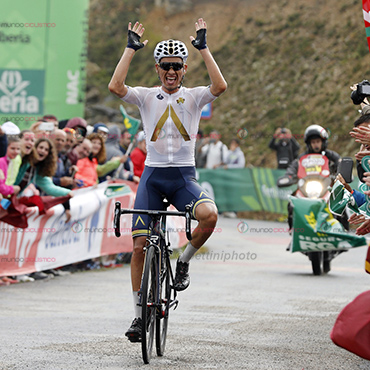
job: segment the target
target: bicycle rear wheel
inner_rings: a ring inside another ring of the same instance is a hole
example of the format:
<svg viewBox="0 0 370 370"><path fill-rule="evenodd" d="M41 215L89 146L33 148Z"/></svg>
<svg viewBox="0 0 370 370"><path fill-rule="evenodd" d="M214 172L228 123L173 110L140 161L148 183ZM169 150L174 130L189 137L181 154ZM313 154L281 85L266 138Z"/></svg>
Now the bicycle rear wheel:
<svg viewBox="0 0 370 370"><path fill-rule="evenodd" d="M153 347L155 326L156 308L155 302L157 295L157 267L155 249L154 247L149 247L146 252L144 270L142 280L142 294L141 298L142 312L142 354L144 363L148 364L151 357Z"/></svg>
<svg viewBox="0 0 370 370"><path fill-rule="evenodd" d="M161 279L160 294L160 300L161 304L160 311L162 312L158 312L156 320L156 350L158 356L163 356L165 348L167 332L170 306L171 300L170 274L169 266L168 265L169 261L166 261L166 268L163 275Z"/></svg>

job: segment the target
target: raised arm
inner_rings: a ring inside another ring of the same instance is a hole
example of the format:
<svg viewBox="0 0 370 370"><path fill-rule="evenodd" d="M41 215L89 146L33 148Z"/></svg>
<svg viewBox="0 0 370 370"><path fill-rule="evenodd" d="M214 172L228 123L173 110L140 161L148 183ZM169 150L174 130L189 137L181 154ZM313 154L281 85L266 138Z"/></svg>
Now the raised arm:
<svg viewBox="0 0 370 370"><path fill-rule="evenodd" d="M218 96L222 94L227 88L227 84L217 64L207 46L206 41L206 32L207 26L205 21L201 17L195 24L195 28L197 33L197 37L190 36L190 39L194 47L198 49L205 63L211 82L210 91L214 96Z"/></svg>
<svg viewBox="0 0 370 370"><path fill-rule="evenodd" d="M128 42L123 54L118 64L117 65L110 82L108 86L109 90L120 98L124 97L127 93L128 90L125 84L125 82L130 64L134 55L136 51L144 47L148 42L148 40L146 40L141 44L140 39L143 34L145 30L142 25L137 21L131 30L131 21L128 26Z"/></svg>

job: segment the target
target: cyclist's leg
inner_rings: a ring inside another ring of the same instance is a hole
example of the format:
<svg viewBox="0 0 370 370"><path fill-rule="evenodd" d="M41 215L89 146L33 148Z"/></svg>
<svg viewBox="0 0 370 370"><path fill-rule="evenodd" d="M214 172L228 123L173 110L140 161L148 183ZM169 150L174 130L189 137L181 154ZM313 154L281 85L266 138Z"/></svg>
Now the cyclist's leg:
<svg viewBox="0 0 370 370"><path fill-rule="evenodd" d="M191 242L194 247L198 249L205 243L212 234L217 222L218 217L218 213L217 208L215 204L210 202L202 203L197 206L195 210L195 217L199 222L198 226L194 230L192 234L192 240Z"/></svg>
<svg viewBox="0 0 370 370"><path fill-rule="evenodd" d="M217 209L213 200L195 180L195 169L188 167L178 169L182 179L183 185L177 189L171 197L170 201L178 210L183 211L186 204L192 204L192 209L193 217L200 222L192 234L193 239L187 245L183 253L179 258L177 262L174 286L176 290L180 291L185 289L189 286L190 280L188 272L190 259L211 235L217 222Z"/></svg>
<svg viewBox="0 0 370 370"><path fill-rule="evenodd" d="M192 212L193 218L197 220L199 223L192 234L192 239L191 243L195 249L199 249L212 234L217 222L218 216L218 211L213 199L207 193L198 183L195 179L195 169L192 167L186 167L182 168L178 168L183 179L183 183L182 187L178 188L169 201L180 211L184 211L187 204L192 204Z"/></svg>

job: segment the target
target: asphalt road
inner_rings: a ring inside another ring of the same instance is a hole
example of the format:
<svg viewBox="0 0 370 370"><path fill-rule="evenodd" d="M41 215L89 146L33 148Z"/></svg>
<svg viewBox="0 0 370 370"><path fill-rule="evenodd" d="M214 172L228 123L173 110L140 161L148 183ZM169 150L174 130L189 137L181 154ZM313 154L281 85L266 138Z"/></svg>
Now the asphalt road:
<svg viewBox="0 0 370 370"><path fill-rule="evenodd" d="M334 345L329 336L337 315L345 305L362 292L369 289L370 277L364 272L365 248L359 248L339 256L332 263L332 271L326 276L313 276L308 258L300 254L291 254L285 251L290 238L286 232L273 232L274 228L286 229L286 224L267 222L220 218L217 231L207 243L210 252L194 259L190 266L191 282L190 288L179 295L179 308L171 313L166 351L163 357L154 357L149 366L142 363L140 344L130 344L123 334L131 323L133 313L129 267L80 273L32 283L19 284L0 288L0 369L134 369L139 368L162 369L302 369L307 370L370 369L370 363ZM250 232L250 227L267 229L262 232Z"/></svg>

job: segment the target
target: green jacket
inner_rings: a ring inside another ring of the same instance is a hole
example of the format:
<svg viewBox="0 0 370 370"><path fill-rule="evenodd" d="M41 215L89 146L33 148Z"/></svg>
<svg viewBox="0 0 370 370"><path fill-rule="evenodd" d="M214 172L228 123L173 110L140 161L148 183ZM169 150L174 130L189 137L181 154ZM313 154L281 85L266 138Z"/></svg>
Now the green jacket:
<svg viewBox="0 0 370 370"><path fill-rule="evenodd" d="M72 190L57 186L52 182L52 178L50 177L38 175L37 170L37 166L33 177L30 182L34 184L38 187L45 193L48 195L55 196L55 197L67 195ZM28 163L23 163L20 168L16 179L14 184L18 186L21 182L27 170L31 165Z"/></svg>

